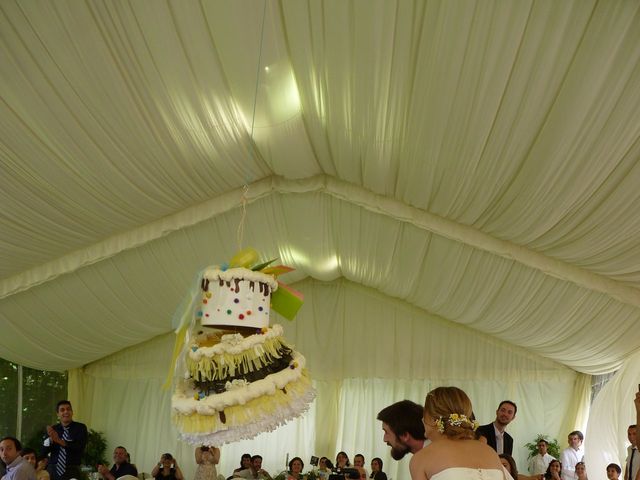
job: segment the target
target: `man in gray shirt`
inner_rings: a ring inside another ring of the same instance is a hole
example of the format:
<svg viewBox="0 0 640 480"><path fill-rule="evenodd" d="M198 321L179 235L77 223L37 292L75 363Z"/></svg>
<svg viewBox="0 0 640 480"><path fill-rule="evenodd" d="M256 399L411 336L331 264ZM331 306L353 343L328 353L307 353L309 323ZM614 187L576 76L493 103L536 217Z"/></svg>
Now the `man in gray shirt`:
<svg viewBox="0 0 640 480"><path fill-rule="evenodd" d="M31 464L22 458L19 454L22 448L20 441L13 437L4 437L0 442L0 459L6 464L6 472L2 479L3 480L36 480L35 470Z"/></svg>

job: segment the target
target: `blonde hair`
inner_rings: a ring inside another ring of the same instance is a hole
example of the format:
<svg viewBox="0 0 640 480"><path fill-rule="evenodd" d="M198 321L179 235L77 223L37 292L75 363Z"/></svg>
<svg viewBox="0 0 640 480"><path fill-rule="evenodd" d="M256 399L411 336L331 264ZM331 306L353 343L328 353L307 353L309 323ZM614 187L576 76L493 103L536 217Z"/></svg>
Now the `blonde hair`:
<svg viewBox="0 0 640 480"><path fill-rule="evenodd" d="M425 401L424 414L436 420L443 428L442 433L448 437L454 439L475 439L472 406L471 401L464 391L456 387L450 387L439 387L429 392L426 397ZM465 416L468 421L465 421L452 423L452 416Z"/></svg>

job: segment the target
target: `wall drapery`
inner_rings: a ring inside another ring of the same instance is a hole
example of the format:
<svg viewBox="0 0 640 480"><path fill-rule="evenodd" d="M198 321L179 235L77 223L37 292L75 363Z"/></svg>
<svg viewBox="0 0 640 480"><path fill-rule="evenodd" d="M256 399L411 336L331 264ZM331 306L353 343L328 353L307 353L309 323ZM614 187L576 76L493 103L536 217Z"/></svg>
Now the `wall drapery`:
<svg viewBox="0 0 640 480"><path fill-rule="evenodd" d="M526 453L522 446L538 433L547 433L560 438L570 429L584 426L589 411L576 408L583 398L588 406L589 377L468 328L439 318L368 288L343 280L327 283L307 279L296 286L305 293L305 305L295 322L284 324L286 336L305 355L318 392L314 405L305 416L274 432L263 434L253 440L224 446L219 471L228 476L244 451L263 455L265 467L273 473L283 468L287 453L309 459L311 455L323 455L333 458L338 450L346 450L351 456L361 451L369 461L374 455L385 459L385 469L394 479L406 478L408 465L392 461L382 440L381 424L374 418L381 408L405 397L421 403L428 390L438 385L455 385L464 389L471 397L476 415L481 422L492 422L498 401L508 398L520 405L517 418L508 429L516 440L518 464L525 466ZM70 395L76 403L76 418L106 433L111 448L121 443L129 448L141 471L150 471L162 452L169 451L177 455L188 478L194 473L193 448L178 442L169 418L170 394L161 389L169 364L174 336L169 333L71 372Z"/></svg>

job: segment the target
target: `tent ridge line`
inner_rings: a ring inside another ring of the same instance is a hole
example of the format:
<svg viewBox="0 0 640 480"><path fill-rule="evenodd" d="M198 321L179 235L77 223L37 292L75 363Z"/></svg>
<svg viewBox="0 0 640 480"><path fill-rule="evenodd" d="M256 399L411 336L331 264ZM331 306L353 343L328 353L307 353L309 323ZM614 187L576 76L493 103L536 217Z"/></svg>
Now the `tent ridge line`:
<svg viewBox="0 0 640 480"><path fill-rule="evenodd" d="M622 303L635 307L640 308L640 290L623 284L617 281L581 268L507 240L499 239L468 225L461 224L394 199L370 191L362 187L328 177L325 192L334 197L362 207L370 211L392 217L399 221L411 224L419 228L469 246L521 264L563 281L567 281L583 288L605 294Z"/></svg>
<svg viewBox="0 0 640 480"><path fill-rule="evenodd" d="M6 278L0 281L0 299L5 298L53 280L57 277L110 258L124 251L135 248L165 236L180 229L198 224L220 214L225 213L241 206L243 195L249 204L275 192L290 193L306 193L325 190L326 185L324 174L297 180L290 180L274 176L265 177L250 184L246 193L243 185L218 196L128 231L114 235L89 246L69 253L50 261Z"/></svg>
<svg viewBox="0 0 640 480"><path fill-rule="evenodd" d="M211 199L133 229L114 235L89 246L69 253L50 261L6 278L0 281L0 299L19 293L28 289L53 280L57 277L110 258L126 250L135 248L165 236L180 229L198 224L216 215L224 213L240 206L243 193L243 187L239 187ZM267 177L250 184L249 199L250 203L269 194L273 191L273 177Z"/></svg>
<svg viewBox="0 0 640 480"><path fill-rule="evenodd" d="M563 281L568 281L584 288L605 294L622 303L640 308L640 290L621 284L614 280L551 257L506 240L499 239L468 225L464 225L410 205L398 200L375 193L362 186L350 183L325 174L299 179L288 179L278 176L266 177L250 184L245 199L250 203L275 193L303 193L320 192L361 207L372 212L388 216L449 239L521 264ZM244 188L239 187L214 198L128 231L116 235L0 281L0 299L4 298L52 280L59 276L112 257L123 251L138 247L148 242L162 237L182 228L189 227L240 206Z"/></svg>

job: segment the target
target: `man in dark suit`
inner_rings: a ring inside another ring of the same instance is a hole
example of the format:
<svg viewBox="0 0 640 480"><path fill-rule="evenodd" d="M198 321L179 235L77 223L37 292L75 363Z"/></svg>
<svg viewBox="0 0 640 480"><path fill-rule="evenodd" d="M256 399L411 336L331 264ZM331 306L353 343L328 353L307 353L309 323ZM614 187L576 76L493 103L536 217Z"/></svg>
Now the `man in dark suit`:
<svg viewBox="0 0 640 480"><path fill-rule="evenodd" d="M513 449L513 439L505 430L508 424L515 418L517 411L517 406L513 401L507 400L503 400L496 411L496 419L492 423L481 426L476 430L476 435L480 441L486 443L495 450L499 454L505 454L512 455Z"/></svg>
<svg viewBox="0 0 640 480"><path fill-rule="evenodd" d="M51 453L48 468L49 473L52 480L67 480L73 478L81 478L82 472L80 471L81 459L87 443L88 435L87 427L82 423L73 421L73 412L71 404L68 400L62 400L56 405L56 410L60 423L52 426L47 426L48 437L45 441L44 454Z"/></svg>

